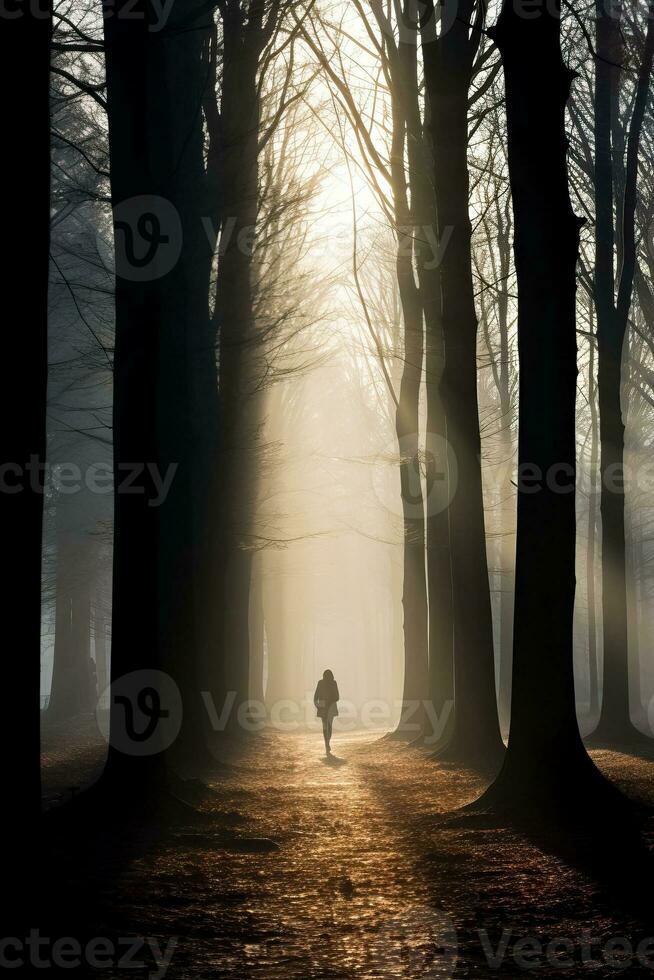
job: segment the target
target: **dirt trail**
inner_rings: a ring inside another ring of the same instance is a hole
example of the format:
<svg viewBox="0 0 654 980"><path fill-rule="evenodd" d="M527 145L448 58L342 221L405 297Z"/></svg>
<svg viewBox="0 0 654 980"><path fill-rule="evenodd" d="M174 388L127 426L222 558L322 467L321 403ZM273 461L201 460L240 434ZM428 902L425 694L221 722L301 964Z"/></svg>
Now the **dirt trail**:
<svg viewBox="0 0 654 980"><path fill-rule="evenodd" d="M176 945L166 977L271 980L334 980L338 978L424 978L525 976L515 957L514 941L534 936L544 949L529 972L535 977L615 976L615 968L607 965L600 945L609 937L631 935L639 927L610 915L593 885L576 872L509 830L483 825L442 828L435 818L474 798L483 786L476 775L438 766L422 754L367 733L335 736L336 763L327 766L322 754L319 734L301 734L255 737L250 748L216 780L215 816L236 811L243 818L236 832L274 838L281 847L274 853L233 853L221 848L213 819L206 828L182 828L128 868L112 888L102 921L117 936L155 936L165 945L172 937ZM632 762L630 776L637 784L652 783L653 763ZM554 937L564 937L574 948L557 954L545 945ZM587 933L602 941L584 954ZM633 934L634 946L645 935Z"/></svg>
<svg viewBox="0 0 654 980"><path fill-rule="evenodd" d="M256 738L250 752L217 781L220 813L238 812L244 819L237 832L272 837L281 849L267 854L231 853L212 845L212 828L180 831L154 854L137 862L121 879L116 897L117 916L111 924L117 933L179 937L168 977L297 978L452 976L455 937L448 918L435 907L428 876L416 874L415 836L396 796L386 807L378 797L384 780L375 780L380 750L386 758L396 750L381 746L368 734L338 738L337 756L329 765L322 755L320 734Z"/></svg>

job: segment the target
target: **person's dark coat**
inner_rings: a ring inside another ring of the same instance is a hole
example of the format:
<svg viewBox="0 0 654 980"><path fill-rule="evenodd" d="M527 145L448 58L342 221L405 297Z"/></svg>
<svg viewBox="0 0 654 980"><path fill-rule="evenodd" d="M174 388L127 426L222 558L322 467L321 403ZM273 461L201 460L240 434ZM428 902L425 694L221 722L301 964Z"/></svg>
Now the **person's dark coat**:
<svg viewBox="0 0 654 980"><path fill-rule="evenodd" d="M318 682L314 696L314 701L317 711L317 716L322 719L331 717L332 718L338 715L338 710L337 703L339 699L339 693L338 686L335 680L330 681L323 678Z"/></svg>

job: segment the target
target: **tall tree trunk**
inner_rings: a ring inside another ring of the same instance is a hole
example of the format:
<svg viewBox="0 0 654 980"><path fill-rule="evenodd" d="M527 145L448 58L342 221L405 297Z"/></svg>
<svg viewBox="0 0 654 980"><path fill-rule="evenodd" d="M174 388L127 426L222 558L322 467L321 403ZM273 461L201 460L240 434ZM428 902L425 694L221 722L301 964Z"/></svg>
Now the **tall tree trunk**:
<svg viewBox="0 0 654 980"><path fill-rule="evenodd" d="M409 178L414 226L416 268L425 323L425 380L427 405L425 506L427 557L429 698L435 713L436 732L428 725L425 730L430 742L447 737L448 727L453 722L454 690L454 634L449 502L450 498L450 457L448 452L447 423L441 392L444 352L439 256L433 253L437 239L437 220L432 186L433 154L429 133L430 107L426 104L424 124L421 115L415 49L404 59L407 63L405 91L407 126Z"/></svg>
<svg viewBox="0 0 654 980"><path fill-rule="evenodd" d="M588 619L589 694L589 716L594 718L599 710L599 681L597 639L596 567L597 498L598 436L598 425L596 395L595 363L595 338L591 337L590 342L588 376L588 393L591 417L591 434L589 494L588 530L586 561Z"/></svg>
<svg viewBox="0 0 654 980"><path fill-rule="evenodd" d="M602 541L603 666L602 703L599 725L592 737L593 744L622 745L638 744L644 738L632 723L630 713L624 474L625 431L622 402L622 363L636 265L635 218L640 137L647 103L654 50L653 5L649 5L645 45L640 64L636 94L628 135L625 171L620 183L624 190L617 211L621 223L616 233L614 221L612 122L619 95L620 22L598 0L596 27L597 49L594 104L596 236L594 288L597 314L599 411L600 415L600 446ZM615 293L614 254L616 238L619 242L621 261L616 299Z"/></svg>
<svg viewBox="0 0 654 980"><path fill-rule="evenodd" d="M630 700L634 707L634 713L638 721L643 722L643 708L640 673L640 615L639 584L641 577L643 545L641 532L633 526L634 516L633 506L629 506L626 518L627 594L628 621Z"/></svg>
<svg viewBox="0 0 654 980"><path fill-rule="evenodd" d="M427 554L429 617L429 697L437 719L437 731L426 733L431 737L445 738L453 722L454 690L454 655L453 600L450 536L449 495L449 455L447 451L447 426L440 391L443 362L442 328L440 315L434 316L429 300L425 298L426 342L427 439L426 513L427 525Z"/></svg>
<svg viewBox="0 0 654 980"><path fill-rule="evenodd" d="M77 582L73 596L72 611L72 637L75 667L75 676L71 679L77 691L79 709L83 714L92 711L95 706L92 702L90 695L91 672L90 667L91 629L91 608L90 585L87 577Z"/></svg>
<svg viewBox="0 0 654 980"><path fill-rule="evenodd" d="M499 690L498 705L499 715L503 731L508 731L510 720L510 709L511 697L515 575L514 577L515 554L515 510L513 497L508 486L503 485L500 491L502 495L501 515L502 519L500 553L500 578L501 586L500 609ZM503 461L511 458L514 448L511 430L506 416L504 416L503 448L502 457Z"/></svg>
<svg viewBox="0 0 654 980"><path fill-rule="evenodd" d="M75 579L76 553L71 540L71 534L62 527L57 528L57 554L55 584L55 634L53 668L51 687L47 713L47 720L57 722L69 719L78 714L80 709L79 686L80 678L75 656L73 620L73 598Z"/></svg>
<svg viewBox="0 0 654 980"><path fill-rule="evenodd" d="M206 71L203 54L208 24L200 2L181 0L162 31L151 31L150 8L144 2L128 13L112 7L105 21L108 117L116 249L116 333L114 371L114 451L116 478L111 678L111 739L107 764L101 784L121 797L152 802L162 779L170 732L183 725L173 747L194 756L202 751L199 686L194 673L195 657L193 574L193 452L190 372L199 342L206 336L211 250L200 220L206 210L201 107ZM166 500L157 502L148 468L138 473L129 493L122 491L125 464L158 465L160 473L174 473ZM131 732L149 730L153 732L145 746ZM184 712L170 677L183 694Z"/></svg>
<svg viewBox="0 0 654 980"><path fill-rule="evenodd" d="M224 49L219 112L212 91L207 98L205 111L211 139L213 164L220 185L215 196L220 232L219 265L213 323L219 354L219 427L217 448L221 464L220 500L221 506L216 544L222 556L214 569L215 585L225 614L214 628L218 636L206 671L216 700L234 699L228 727L236 733L238 706L249 698L249 611L252 553L245 547L256 493L257 470L253 434L257 424L253 377L253 360L256 347L254 311L253 252L258 213L258 145L260 137L260 97L258 73L261 55L279 17L280 0L274 0L268 7L260 0L250 4L246 21L239 1L231 0L222 8Z"/></svg>
<svg viewBox="0 0 654 980"><path fill-rule="evenodd" d="M84 531L70 530L70 519L66 519L65 505L60 497L58 509L56 584L54 662L50 698L47 713L48 721L62 722L95 708L89 701L90 663L90 590L95 569L93 544Z"/></svg>
<svg viewBox="0 0 654 980"><path fill-rule="evenodd" d="M415 220L407 196L405 165L406 135L407 131L406 106L401 86L403 81L398 78L398 86L393 95L393 132L391 154L391 171L397 242L396 271L404 325L403 365L395 422L400 458L400 489L403 509L404 529L403 627L405 652L405 668L402 711L396 734L400 737L418 737L426 732L425 700L429 692L428 657L428 615L425 555L425 517L420 456L419 405L423 369L424 349L423 307L414 269L415 237Z"/></svg>
<svg viewBox="0 0 654 980"><path fill-rule="evenodd" d="M573 214L567 180L565 108L573 75L562 63L560 47L560 7L541 3L534 18L526 18L507 0L492 35L501 53L505 73L509 171L514 213L514 252L518 286L518 341L520 372L519 411L519 466L539 467L538 491L519 475L512 707L508 749L500 775L482 800L543 816L546 810L574 807L592 785L605 785L583 747L577 726L573 669L573 619L575 588L575 406L577 382L575 304L580 221Z"/></svg>
<svg viewBox="0 0 654 980"><path fill-rule="evenodd" d="M625 332L616 315L614 261L615 244L612 139L612 119L619 90L619 68L617 62L620 41L618 20L598 0L596 7L596 42L594 116L595 142L595 196L596 218L594 290L597 316L601 494L602 560L603 662L602 706L599 728L594 737L602 737L610 729L610 739L620 738L629 732L628 647L624 507L622 473L624 450L624 430L621 401L622 358Z"/></svg>
<svg viewBox="0 0 654 980"><path fill-rule="evenodd" d="M436 38L423 34L423 50L434 158L434 183L439 236L442 243L449 234L441 265L441 309L445 361L440 387L447 424L447 436L457 464L457 480L449 507L454 633L454 726L444 754L465 763L498 764L504 750L497 715L492 619L485 532L481 472L481 452L477 389L477 327L471 259L471 224L469 216L468 131L468 102L475 45L469 38L469 24L473 17L474 3L466 0L449 27Z"/></svg>
<svg viewBox="0 0 654 980"><path fill-rule="evenodd" d="M15 18L4 20L0 45L0 77L4 94L1 113L4 133L11 134L11 151L3 153L0 171L3 194L3 233L0 251L6 319L0 385L0 409L4 423L0 440L0 454L7 486L19 481L22 491L0 493L0 536L11 568L1 591L4 651L0 736L4 747L3 778L12 798L4 813L3 887L9 899L3 921L4 935L23 936L33 922L29 903L34 901L34 881L39 869L40 751L41 576L43 493L39 485L46 454L47 312L49 244L49 77L51 25L50 6L27 5Z"/></svg>
<svg viewBox="0 0 654 980"><path fill-rule="evenodd" d="M510 718L515 580L514 576L515 556L515 503L508 479L499 487L502 498L501 510L500 577L501 585L500 608L499 670L498 709L502 730L508 732ZM508 200L504 212L497 205L498 231L499 269L502 286L498 298L498 319L500 338L499 391L502 422L502 465L506 465L513 458L514 448L512 425L512 413L513 405L510 386L511 374L509 339L508 304L509 295L511 216Z"/></svg>
<svg viewBox="0 0 654 980"><path fill-rule="evenodd" d="M76 690L72 682L73 668L72 598L69 592L64 590L61 583L57 581L57 593L55 603L55 636L53 652L53 668L50 692L46 717L50 721L56 722L74 717L78 711Z"/></svg>
<svg viewBox="0 0 654 980"><path fill-rule="evenodd" d="M99 699L106 689L109 677L107 658L106 627L107 626L105 613L102 604L102 598L96 595L94 609L94 644L97 684L97 694Z"/></svg>

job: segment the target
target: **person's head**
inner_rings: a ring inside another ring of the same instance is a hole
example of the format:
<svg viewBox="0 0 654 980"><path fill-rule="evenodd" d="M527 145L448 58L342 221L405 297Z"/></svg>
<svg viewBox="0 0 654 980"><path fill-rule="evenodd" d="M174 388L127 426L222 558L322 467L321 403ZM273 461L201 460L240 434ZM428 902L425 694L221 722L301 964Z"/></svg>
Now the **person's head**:
<svg viewBox="0 0 654 980"><path fill-rule="evenodd" d="M334 680L334 675L333 673L330 669L326 669L323 673L323 680L331 682L335 681Z"/></svg>

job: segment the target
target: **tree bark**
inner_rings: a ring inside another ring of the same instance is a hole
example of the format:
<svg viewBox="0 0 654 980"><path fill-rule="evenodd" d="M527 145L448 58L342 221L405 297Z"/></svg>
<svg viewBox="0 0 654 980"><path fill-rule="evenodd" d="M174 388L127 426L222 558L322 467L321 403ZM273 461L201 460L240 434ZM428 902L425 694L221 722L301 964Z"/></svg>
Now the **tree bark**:
<svg viewBox="0 0 654 980"><path fill-rule="evenodd" d="M193 577L193 426L191 420L191 368L205 342L211 251L201 219L206 212L201 106L206 74L203 55L209 24L200 2L182 0L161 31L152 32L149 7L144 2L128 13L112 7L105 21L109 137L116 248L116 332L114 370L115 531L111 665L111 742L102 784L119 798L151 802L162 782L166 752L155 750L164 712L183 727L173 746L175 753L198 757L204 745L200 722L200 692L197 680ZM127 695L134 709L148 689L156 725L152 752L131 751L126 705L119 703L113 692ZM167 497L157 503L148 465L174 474ZM130 253L131 242L144 253L148 237L140 230L147 221L154 230L154 253L146 269ZM122 492L124 465L145 464L128 492ZM182 691L183 719L163 675L163 670Z"/></svg>
<svg viewBox="0 0 654 980"><path fill-rule="evenodd" d="M622 746L640 743L644 738L632 723L630 713L624 467L625 431L622 402L622 364L636 264L635 216L640 138L648 95L654 50L653 5L649 4L646 38L640 66L635 101L628 135L622 199L617 210L621 223L616 232L614 221L612 122L619 93L620 24L598 0L596 27L597 49L594 104L596 237L594 289L597 315L599 413L600 417L600 447L602 542L603 678L600 722L592 737L593 744ZM615 292L614 255L616 238L620 246L621 262L616 299Z"/></svg>
<svg viewBox="0 0 654 980"><path fill-rule="evenodd" d="M454 716L454 632L449 502L450 484L447 420L441 394L444 354L440 268L437 255L433 255L433 243L437 241L437 218L432 184L433 154L429 132L430 107L427 101L423 123L420 112L420 101L415 56L412 51L410 76L411 84L406 86L409 181L413 211L416 269L424 318L425 340L425 381L427 405L427 429L425 443L425 507L427 560L429 699L435 712L437 731L426 725L425 733L431 742L446 738ZM426 238L430 231L431 235L428 248Z"/></svg>
<svg viewBox="0 0 654 980"><path fill-rule="evenodd" d="M72 636L76 674L72 681L77 688L77 694L79 702L79 708L82 713L87 713L93 710L95 706L90 695L91 674L90 667L91 633L91 607L90 584L88 578L78 583L73 597L72 612Z"/></svg>
<svg viewBox="0 0 654 980"><path fill-rule="evenodd" d="M508 732L510 717L515 576L515 503L508 481L499 488L502 498L501 511L502 519L500 553L500 575L501 587L500 608L499 673L498 709L502 730ZM510 363L508 309L508 284L510 272L510 250L511 218L508 203L504 216L497 206L498 226L499 272L503 285L498 296L498 318L500 337L499 391L502 422L502 465L506 464L513 457L512 410L513 406L510 387L511 367Z"/></svg>
<svg viewBox="0 0 654 980"><path fill-rule="evenodd" d="M586 561L588 619L589 694L589 715L594 718L599 711L599 670L597 644L596 562L597 508L597 472L599 451L595 369L595 339L591 337L589 357L589 400L591 416L591 435L588 530Z"/></svg>
<svg viewBox="0 0 654 980"><path fill-rule="evenodd" d="M401 41L398 46L392 95L392 136L390 165L396 240L396 271L404 328L403 366L396 408L395 426L400 456L400 489L403 512L404 541L402 602L403 606L404 660L403 704L395 736L403 738L417 738L427 732L424 704L429 693L427 584L425 558L425 505L422 486L419 422L419 404L424 362L424 326L422 298L414 269L415 243L417 224L416 195L407 196L406 153L410 114L417 90L417 71L415 45ZM410 164L415 161L415 144L409 146Z"/></svg>
<svg viewBox="0 0 654 980"><path fill-rule="evenodd" d="M441 310L445 361L439 386L447 424L447 437L457 463L457 482L449 509L454 633L454 724L450 739L443 751L448 757L464 763L496 764L504 752L497 711L491 605L484 520L477 387L477 327L471 259L471 224L469 216L468 131L468 101L476 38L471 43L468 25L473 18L474 4L468 0L457 8L457 17L447 18L447 2L442 10L450 26L436 38L423 31L425 80L430 109L430 126L434 156L434 184L439 237L442 243L449 234L441 264ZM428 4L427 17L433 13L433 5Z"/></svg>
<svg viewBox="0 0 654 980"><path fill-rule="evenodd" d="M419 454L419 431L418 412L420 385L422 376L423 332L422 312L411 268L402 258L398 258L397 270L404 314L405 334L404 364L396 417L396 430L400 455L400 489L402 501L404 534L402 603L403 607L404 668L403 705L397 734L404 737L417 737L424 732L424 701L428 694L428 613L426 587L424 500L421 483L421 466ZM406 249L406 243L400 243L399 250Z"/></svg>
<svg viewBox="0 0 654 980"><path fill-rule="evenodd" d="M223 57L219 111L214 90L206 92L205 111L211 144L209 157L213 188L213 206L220 231L219 262L213 322L214 337L219 351L218 424L216 448L222 473L217 485L220 513L214 526L219 557L211 572L215 592L220 596L224 615L219 612L212 623L213 641L209 647L208 683L217 703L236 695L228 726L235 732L238 706L249 699L249 613L252 555L247 542L257 486L256 445L257 410L253 379L256 348L254 308L253 253L259 208L259 152L261 102L258 76L262 54L276 26L280 13L280 0L267 5L260 0L250 4L246 15L239 0L231 0L222 7L223 35Z"/></svg>
<svg viewBox="0 0 654 980"><path fill-rule="evenodd" d="M4 746L3 777L11 799L4 812L6 843L3 854L3 884L10 899L3 922L4 934L22 936L33 921L34 881L41 867L38 825L41 805L40 750L41 577L43 501L42 478L46 452L47 319L49 240L49 187L50 153L49 83L51 16L50 5L28 5L13 18L5 20L0 41L0 78L4 95L1 112L3 130L11 140L11 151L5 152L0 163L0 180L3 191L3 234L0 249L6 324L0 380L0 408L4 422L0 439L0 458L5 467L6 486L20 483L21 491L0 493L0 535L10 564L2 592L3 641L5 652L0 710L0 737Z"/></svg>
<svg viewBox="0 0 654 980"><path fill-rule="evenodd" d="M580 222L573 213L569 194L566 156L565 107L573 75L563 64L560 48L560 7L542 2L533 18L520 17L513 3L506 1L492 35L500 50L505 73L509 171L514 213L514 252L518 286L518 342L520 369L519 414L519 476L512 707L509 743L502 771L481 801L542 818L554 810L558 817L567 806L573 813L588 789L605 785L582 745L577 724L573 668L573 617L575 590L575 507L576 291L576 274ZM537 481L526 479L527 467L541 475Z"/></svg>
<svg viewBox="0 0 654 980"><path fill-rule="evenodd" d="M47 720L57 722L69 719L79 713L80 707L79 686L80 678L75 656L73 622L73 586L75 555L75 550L71 543L70 533L59 527L57 531L57 550L55 612L55 634L53 668L50 696L47 711Z"/></svg>
<svg viewBox="0 0 654 980"><path fill-rule="evenodd" d="M101 599L96 594L96 599L94 607L94 642L97 684L97 694L99 699L102 695L107 687L109 676L107 659L106 628L106 617L104 611L101 606Z"/></svg>

